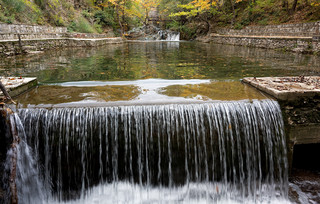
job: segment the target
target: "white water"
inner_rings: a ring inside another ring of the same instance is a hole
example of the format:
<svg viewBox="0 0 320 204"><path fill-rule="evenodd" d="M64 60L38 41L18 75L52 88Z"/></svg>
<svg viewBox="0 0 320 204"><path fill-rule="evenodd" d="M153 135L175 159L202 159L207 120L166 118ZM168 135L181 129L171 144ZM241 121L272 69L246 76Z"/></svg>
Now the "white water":
<svg viewBox="0 0 320 204"><path fill-rule="evenodd" d="M171 32L173 33L168 32L166 41L180 41L180 33L175 33Z"/></svg>
<svg viewBox="0 0 320 204"><path fill-rule="evenodd" d="M287 203L288 183L286 153L281 112L277 103L270 100L263 101L215 103L180 105L132 106L95 108L64 108L48 110L44 109L21 109L19 113L24 125L27 136L31 138L30 143L37 152L36 155L42 160L44 184L50 197L43 200L43 202L60 203L136 203L277 203ZM25 194L30 199L27 203L34 203L33 195ZM22 169L29 168L26 164L20 164ZM28 188L29 184L23 187Z"/></svg>
<svg viewBox="0 0 320 204"><path fill-rule="evenodd" d="M18 147L18 162L17 181L20 203L160 203L288 203L288 183L286 151L281 113L278 103L270 100L263 101L215 103L180 105L132 106L93 108L31 109L19 109L20 118L15 114L11 116L11 122L17 128L21 141ZM10 158L5 165L7 169L10 165ZM8 159L12 155L9 150Z"/></svg>
<svg viewBox="0 0 320 204"><path fill-rule="evenodd" d="M24 128L18 115L15 113L9 115L9 122L12 128L16 128L16 131L20 140L16 148L17 155L16 172L16 178L15 182L17 187L18 197L18 203L40 203L47 198L46 194L49 190L44 189L42 184L43 184L40 176L38 166L35 159L31 148L27 143L27 139L25 133ZM7 153L7 158L4 167L6 169L7 175L3 178L6 180L8 179L12 167L11 163L12 159L14 153L11 147ZM10 197L9 184L6 188L8 192L6 196L9 204Z"/></svg>
<svg viewBox="0 0 320 204"><path fill-rule="evenodd" d="M257 203L262 204L291 204L288 200L281 197L274 197L272 198L266 194L258 200L246 199L235 199L231 192L222 192L218 189L224 189L224 184L219 183L211 184L204 184L190 183L189 186L176 187L171 189L167 188L150 187L148 188L126 182L120 182L116 185L110 184L100 185L91 189L84 198L64 202L62 201L49 200L47 204L111 204L115 203L124 204L128 203L135 204L139 204L143 203L147 204L152 203L158 203L173 204L178 203L191 204L198 203L196 204L208 203L231 204L253 204Z"/></svg>

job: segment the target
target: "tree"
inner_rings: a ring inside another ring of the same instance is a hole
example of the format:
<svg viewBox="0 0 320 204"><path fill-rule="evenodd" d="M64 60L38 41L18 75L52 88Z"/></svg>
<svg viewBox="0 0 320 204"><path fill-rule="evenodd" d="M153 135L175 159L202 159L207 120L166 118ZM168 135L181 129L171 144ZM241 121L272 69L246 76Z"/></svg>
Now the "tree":
<svg viewBox="0 0 320 204"><path fill-rule="evenodd" d="M148 24L149 14L152 9L156 9L159 5L160 4L160 0L136 0L140 6L141 8L142 13L143 11L142 15L144 20L144 24L146 25Z"/></svg>

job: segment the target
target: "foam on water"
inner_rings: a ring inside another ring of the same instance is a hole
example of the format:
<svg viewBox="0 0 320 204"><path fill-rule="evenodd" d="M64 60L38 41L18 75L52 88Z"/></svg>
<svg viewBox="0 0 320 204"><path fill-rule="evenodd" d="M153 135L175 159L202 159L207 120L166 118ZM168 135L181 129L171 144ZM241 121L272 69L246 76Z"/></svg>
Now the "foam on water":
<svg viewBox="0 0 320 204"><path fill-rule="evenodd" d="M253 204L257 203L264 204L290 204L290 201L281 197L275 197L271 198L267 196L261 197L261 199L254 201L250 199L235 199L233 195L226 196L225 192L218 190L224 188L224 184L219 183L211 184L204 184L190 183L189 186L176 187L171 189L154 187L146 188L126 182L119 182L116 186L112 184L101 185L93 188L88 192L86 197L83 198L65 202L51 200L47 202L50 204L102 204L125 203L139 204L142 203L163 203L170 204L179 203L192 204L196 203L200 204L205 203L234 204ZM233 192L229 192L231 195Z"/></svg>

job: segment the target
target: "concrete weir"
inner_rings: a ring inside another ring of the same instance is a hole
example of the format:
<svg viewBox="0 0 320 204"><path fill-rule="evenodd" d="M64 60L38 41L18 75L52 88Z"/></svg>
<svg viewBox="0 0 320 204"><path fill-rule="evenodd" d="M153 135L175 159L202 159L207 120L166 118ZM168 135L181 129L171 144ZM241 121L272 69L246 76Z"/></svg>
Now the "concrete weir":
<svg viewBox="0 0 320 204"><path fill-rule="evenodd" d="M38 84L37 79L38 78L32 77L4 77L0 79L3 85L4 85L8 92L11 97L14 97L19 95L27 91L32 88ZM2 93L0 93L0 96L2 96Z"/></svg>
<svg viewBox="0 0 320 204"><path fill-rule="evenodd" d="M320 76L300 76L298 77L265 77L257 78L259 77L244 78L242 82L249 84L263 92L267 93L277 99L281 107L286 128L287 139L290 165L294 162L294 150L296 146L304 146L308 145L311 147L316 144L320 144ZM306 155L305 160L307 160L314 157L316 155Z"/></svg>

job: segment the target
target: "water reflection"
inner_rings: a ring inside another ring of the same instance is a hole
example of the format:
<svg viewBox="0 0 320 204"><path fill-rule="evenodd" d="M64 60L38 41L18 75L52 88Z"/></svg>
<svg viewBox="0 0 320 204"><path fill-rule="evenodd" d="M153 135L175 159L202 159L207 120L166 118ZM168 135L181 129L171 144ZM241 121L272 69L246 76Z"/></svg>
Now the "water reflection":
<svg viewBox="0 0 320 204"><path fill-rule="evenodd" d="M173 85L163 88L159 92L164 95L171 96L189 98L195 98L200 99L205 101L208 100L239 100L250 99L248 100L255 99L265 99L266 97L251 87L240 83L236 81L224 82L220 82L216 82L206 83L205 84L183 85Z"/></svg>
<svg viewBox="0 0 320 204"><path fill-rule="evenodd" d="M47 51L39 55L18 56L10 58L5 58L0 60L0 75L11 76L36 76L40 82L45 83L74 81L109 80L115 81L122 80L131 80L155 78L168 79L204 79L227 80L238 80L244 77L261 76L309 75L315 75L320 74L320 61L319 57L310 55L304 55L293 53L286 53L263 49L224 45L205 44L190 42L134 42L132 43L111 45L95 48L83 48L55 50Z"/></svg>
<svg viewBox="0 0 320 204"><path fill-rule="evenodd" d="M99 102L110 101L127 100L131 100L137 97L141 93L140 89L136 86L131 85L123 86L114 85L112 86L105 86L85 87L67 86L69 87L57 86L40 86L21 96L16 99L21 104L32 104L36 105L41 104L56 104L73 102L86 101L95 101Z"/></svg>
<svg viewBox="0 0 320 204"><path fill-rule="evenodd" d="M16 99L23 107L29 104L40 107L55 106L89 106L112 105L151 104L178 103L194 103L207 101L224 100L264 99L267 98L258 91L240 82L225 81L221 82L212 82L209 80L174 80L146 79L148 80L126 81L114 81L110 82L102 81L86 81L61 83L56 85L46 85L40 86L30 92L20 96Z"/></svg>

